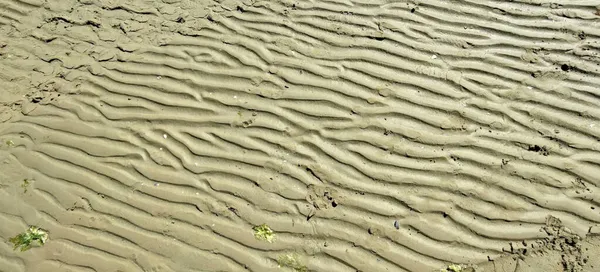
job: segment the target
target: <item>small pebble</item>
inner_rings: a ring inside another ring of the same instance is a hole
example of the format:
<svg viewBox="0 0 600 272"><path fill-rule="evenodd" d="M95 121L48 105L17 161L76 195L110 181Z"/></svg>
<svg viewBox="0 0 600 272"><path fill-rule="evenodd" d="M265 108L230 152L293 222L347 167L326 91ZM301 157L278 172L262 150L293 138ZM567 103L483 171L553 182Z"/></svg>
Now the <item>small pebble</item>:
<svg viewBox="0 0 600 272"><path fill-rule="evenodd" d="M397 220L395 221L394 222L394 227L398 230L400 226Z"/></svg>

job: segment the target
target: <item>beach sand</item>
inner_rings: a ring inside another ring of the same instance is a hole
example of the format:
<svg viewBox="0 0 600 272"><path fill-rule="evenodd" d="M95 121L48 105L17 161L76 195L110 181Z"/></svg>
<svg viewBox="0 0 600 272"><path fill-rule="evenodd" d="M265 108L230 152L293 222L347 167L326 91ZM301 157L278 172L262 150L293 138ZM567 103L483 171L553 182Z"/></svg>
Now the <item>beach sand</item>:
<svg viewBox="0 0 600 272"><path fill-rule="evenodd" d="M412 1L288 0L259 1L251 0L0 0L0 271L154 272L187 271L499 271L600 271L600 51L600 1L416 0ZM30 227L37 226L48 233L48 241L21 253L9 240Z"/></svg>

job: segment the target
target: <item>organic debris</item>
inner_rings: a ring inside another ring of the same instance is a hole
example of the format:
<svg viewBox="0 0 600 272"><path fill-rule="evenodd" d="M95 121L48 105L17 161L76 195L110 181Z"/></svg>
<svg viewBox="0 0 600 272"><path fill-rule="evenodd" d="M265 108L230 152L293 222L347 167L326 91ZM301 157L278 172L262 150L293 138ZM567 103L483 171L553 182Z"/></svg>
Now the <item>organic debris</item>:
<svg viewBox="0 0 600 272"><path fill-rule="evenodd" d="M274 238L274 233L271 228L267 225L263 224L258 226L253 227L255 239L262 240L272 243Z"/></svg>
<svg viewBox="0 0 600 272"><path fill-rule="evenodd" d="M39 228L34 226L30 226L30 228L26 232L16 235L18 236L13 237L9 240L14 246L14 251L19 247L21 252L25 251L29 249L34 245L42 246L47 242L48 236L47 232Z"/></svg>

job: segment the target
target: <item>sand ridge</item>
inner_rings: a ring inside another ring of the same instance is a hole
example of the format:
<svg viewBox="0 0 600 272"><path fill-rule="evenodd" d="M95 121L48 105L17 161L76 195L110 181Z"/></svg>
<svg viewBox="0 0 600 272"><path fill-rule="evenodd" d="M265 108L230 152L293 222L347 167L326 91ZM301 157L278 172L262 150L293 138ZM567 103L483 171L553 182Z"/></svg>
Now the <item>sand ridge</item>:
<svg viewBox="0 0 600 272"><path fill-rule="evenodd" d="M540 242L558 233L543 231L551 226L584 241L586 236L600 233L600 171L599 26L598 3L590 1L434 1L294 1L82 0L78 1L0 0L0 85L4 86L0 100L0 217L4 225L0 232L5 241L32 224L50 232L50 243L25 253L14 253L9 243L0 243L0 271L388 271L434 271L452 263L490 265L495 260L534 257L557 251ZM557 261L571 271L594 269L582 261L588 253L568 248L575 261ZM276 235L272 243L255 239L252 228L266 223ZM22 181L31 181L25 193Z"/></svg>

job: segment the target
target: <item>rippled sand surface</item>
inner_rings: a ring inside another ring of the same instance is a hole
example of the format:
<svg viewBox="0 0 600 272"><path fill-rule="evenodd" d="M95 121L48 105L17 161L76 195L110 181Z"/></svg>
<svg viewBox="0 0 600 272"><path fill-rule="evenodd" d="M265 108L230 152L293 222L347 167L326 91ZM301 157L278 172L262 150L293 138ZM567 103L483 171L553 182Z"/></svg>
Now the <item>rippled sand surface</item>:
<svg viewBox="0 0 600 272"><path fill-rule="evenodd" d="M413 1L276 0L270 1L240 0L0 0L0 238L0 271L94 271L98 272L167 271L438 271L456 263L465 271L600 271L600 89L600 1L417 0ZM36 225L49 233L48 243L24 252L14 251L9 239L29 228ZM270 241L255 232L263 226Z"/></svg>

